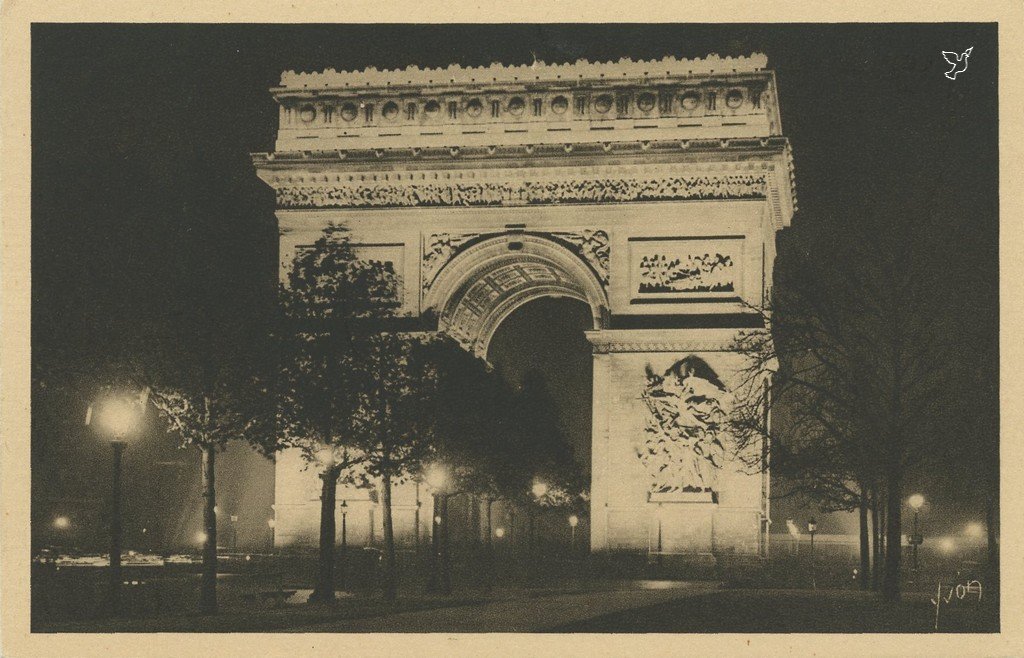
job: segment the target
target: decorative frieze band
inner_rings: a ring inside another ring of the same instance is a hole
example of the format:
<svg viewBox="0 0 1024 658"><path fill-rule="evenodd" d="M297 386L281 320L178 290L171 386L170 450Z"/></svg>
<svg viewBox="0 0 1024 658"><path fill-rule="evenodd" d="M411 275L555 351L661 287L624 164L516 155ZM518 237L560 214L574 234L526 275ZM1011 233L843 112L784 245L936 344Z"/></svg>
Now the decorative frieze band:
<svg viewBox="0 0 1024 658"><path fill-rule="evenodd" d="M680 353L729 352L739 351L741 337L751 333L760 333L764 330L714 329L691 330L668 329L662 330L643 329L641 330L605 330L584 332L595 354L631 352L676 352Z"/></svg>
<svg viewBox="0 0 1024 658"><path fill-rule="evenodd" d="M607 179L543 181L456 183L392 185L341 185L335 184L283 186L277 188L277 204L281 208L349 207L490 206L572 203L595 203L708 199L735 199L766 198L767 180L763 174L716 177L702 176L650 179Z"/></svg>

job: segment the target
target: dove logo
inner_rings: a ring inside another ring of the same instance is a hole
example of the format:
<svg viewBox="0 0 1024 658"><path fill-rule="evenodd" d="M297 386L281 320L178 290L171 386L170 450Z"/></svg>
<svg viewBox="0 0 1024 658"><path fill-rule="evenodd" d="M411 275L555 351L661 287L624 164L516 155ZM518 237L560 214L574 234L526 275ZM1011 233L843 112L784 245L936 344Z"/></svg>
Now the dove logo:
<svg viewBox="0 0 1024 658"><path fill-rule="evenodd" d="M958 74L963 72L967 69L968 63L968 59L974 47L969 47L967 50L960 54L948 51L942 51L942 55L947 62L953 67L945 73L945 77L951 80L955 80Z"/></svg>

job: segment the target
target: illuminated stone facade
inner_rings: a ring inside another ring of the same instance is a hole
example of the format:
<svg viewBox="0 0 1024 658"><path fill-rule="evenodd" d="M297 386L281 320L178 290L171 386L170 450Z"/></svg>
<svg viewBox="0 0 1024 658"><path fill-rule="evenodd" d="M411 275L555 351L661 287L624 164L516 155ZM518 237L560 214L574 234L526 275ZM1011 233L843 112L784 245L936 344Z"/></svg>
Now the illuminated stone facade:
<svg viewBox="0 0 1024 658"><path fill-rule="evenodd" d="M768 476L744 471L728 451L729 437L718 430L742 360L731 348L738 329L752 326L748 304L762 305L770 286L776 232L788 224L794 211L793 170L787 138L782 135L774 76L762 54L749 57L548 65L284 74L273 95L280 108L276 150L253 155L257 173L276 192L282 279L297 251L331 225L345 225L364 258L390 261L403 280L400 313L427 331L444 331L483 357L495 330L514 309L541 296L562 296L582 300L592 309L593 329L587 334L594 351L591 548L705 556L766 554ZM277 545L316 542L318 482L294 454L277 460ZM396 493L398 534L412 542L429 530L429 498L410 485ZM338 492L360 509L356 542L369 539L381 515L366 492Z"/></svg>

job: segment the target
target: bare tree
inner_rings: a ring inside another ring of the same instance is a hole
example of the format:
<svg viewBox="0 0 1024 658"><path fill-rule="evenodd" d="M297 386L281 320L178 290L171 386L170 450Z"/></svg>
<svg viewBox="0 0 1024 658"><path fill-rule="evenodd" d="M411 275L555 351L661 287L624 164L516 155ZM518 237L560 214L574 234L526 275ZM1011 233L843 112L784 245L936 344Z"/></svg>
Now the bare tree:
<svg viewBox="0 0 1024 658"><path fill-rule="evenodd" d="M739 434L768 436L771 441L770 463L776 473L788 475L797 488L831 508L860 508L862 567L868 552L867 510L879 499L886 521L883 593L888 600L899 597L902 506L907 472L935 455L937 445L950 436L945 426L951 415L950 383L956 376L953 341L937 320L946 308L932 293L931 279L942 271L926 226L930 215L919 207L891 222L867 221L805 229L791 250L780 250L771 313L764 313L770 336L755 332L741 339L739 348L752 358L751 375L779 363L770 401L778 422L772 432L750 421L759 416L751 411L741 414Z"/></svg>

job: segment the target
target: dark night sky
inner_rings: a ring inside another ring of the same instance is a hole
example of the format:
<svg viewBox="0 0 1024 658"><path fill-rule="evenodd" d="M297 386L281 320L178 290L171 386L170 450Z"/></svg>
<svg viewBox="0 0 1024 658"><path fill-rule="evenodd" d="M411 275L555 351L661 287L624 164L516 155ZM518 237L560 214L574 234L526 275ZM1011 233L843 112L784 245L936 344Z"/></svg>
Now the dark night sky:
<svg viewBox="0 0 1024 658"><path fill-rule="evenodd" d="M800 249L801 226L840 224L920 198L943 208L942 237L954 276L934 282L939 292L957 301L958 315L941 319L964 338L964 348L998 338L997 42L995 25L937 25L743 26L238 26L34 25L32 33L32 129L33 141L32 280L34 360L40 366L56 346L77 354L115 353L128 339L156 331L180 337L184 349L195 326L237 327L267 308L276 276L276 237L272 193L255 178L248 153L271 150L278 112L267 91L285 70L349 69L506 63L631 59L765 52L778 78L783 127L793 143L800 210L781 249ZM78 499L105 497L108 455L75 423L84 400L36 393L33 412L33 515L43 519ZM589 386L586 357L579 318L571 305L539 303L526 306L498 331L491 357L510 375L533 364L545 369L566 404L565 419L572 435L582 436L590 411L567 401ZM173 451L155 422L133 451L140 515L196 498L194 455ZM234 452L223 459L222 501L246 511L254 533L263 529L269 503L267 462ZM962 50L974 45L968 71L951 83L940 50ZM958 484L945 483L928 492L936 503L975 509ZM524 349L542 321L545 335L564 338ZM154 461L184 461L186 466L151 466ZM188 509L178 526L189 531Z"/></svg>

